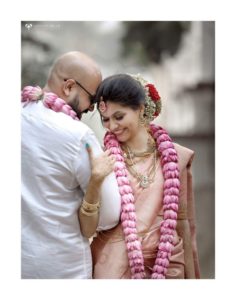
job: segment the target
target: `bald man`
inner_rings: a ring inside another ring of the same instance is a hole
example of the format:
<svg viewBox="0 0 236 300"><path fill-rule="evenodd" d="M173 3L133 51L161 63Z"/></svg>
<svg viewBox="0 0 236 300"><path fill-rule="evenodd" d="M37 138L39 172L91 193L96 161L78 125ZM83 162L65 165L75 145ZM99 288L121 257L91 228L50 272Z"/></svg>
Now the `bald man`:
<svg viewBox="0 0 236 300"><path fill-rule="evenodd" d="M86 125L64 113L51 109L44 105L43 101L32 101L22 107L22 134L21 138L22 146L21 156L22 166L22 239L22 278L35 279L92 278L92 262L89 239L97 230L105 230L113 227L119 222L120 206L120 198L117 184L113 171L114 159L107 152L103 152L93 132ZM100 70L96 63L88 56L80 52L68 52L57 59L51 69L45 86L42 90L44 94L53 93L63 100L70 106L80 119L83 112L93 109L94 101L94 96L102 78ZM92 213L88 210L92 208Z"/></svg>
<svg viewBox="0 0 236 300"><path fill-rule="evenodd" d="M49 75L47 83L45 87L44 86L44 91L48 91L53 92L66 101L70 105L80 118L82 113L93 109L93 101L97 88L100 83L102 79L101 72L98 66L91 58L84 54L80 52L70 52L63 55L57 59L53 66Z"/></svg>

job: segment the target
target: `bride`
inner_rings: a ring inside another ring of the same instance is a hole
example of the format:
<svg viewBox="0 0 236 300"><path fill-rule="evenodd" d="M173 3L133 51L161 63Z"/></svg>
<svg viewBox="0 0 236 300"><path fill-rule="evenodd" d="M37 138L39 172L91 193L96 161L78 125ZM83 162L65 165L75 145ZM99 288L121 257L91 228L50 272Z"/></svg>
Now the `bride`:
<svg viewBox="0 0 236 300"><path fill-rule="evenodd" d="M192 192L191 165L193 157L193 151L177 144L173 143L167 132L162 128L151 123L159 114L161 110L161 99L154 85L147 82L140 76L133 76L125 74L119 74L108 77L102 82L97 91L96 98L98 102L98 107L103 125L108 130L104 139L104 145L116 157L115 172L121 198L121 208L120 223L113 229L99 232L91 244L93 259L93 278L120 279L154 279L199 278L200 276L196 243L194 209Z"/></svg>

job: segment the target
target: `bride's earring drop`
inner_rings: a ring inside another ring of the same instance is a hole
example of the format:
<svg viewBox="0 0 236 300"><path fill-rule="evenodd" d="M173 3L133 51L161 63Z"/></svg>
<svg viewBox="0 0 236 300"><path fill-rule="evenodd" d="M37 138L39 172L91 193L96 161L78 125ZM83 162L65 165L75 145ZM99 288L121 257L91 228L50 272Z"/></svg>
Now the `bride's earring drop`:
<svg viewBox="0 0 236 300"><path fill-rule="evenodd" d="M139 117L139 122L141 126L145 126L146 124L146 120L142 112L140 112Z"/></svg>

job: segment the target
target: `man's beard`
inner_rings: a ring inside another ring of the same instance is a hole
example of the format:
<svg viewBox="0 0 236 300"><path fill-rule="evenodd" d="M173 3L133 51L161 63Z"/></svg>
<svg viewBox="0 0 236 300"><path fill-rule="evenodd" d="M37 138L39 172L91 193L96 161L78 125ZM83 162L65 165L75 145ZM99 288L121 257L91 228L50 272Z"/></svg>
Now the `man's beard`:
<svg viewBox="0 0 236 300"><path fill-rule="evenodd" d="M81 119L83 113L86 113L90 110L88 109L87 109L83 111L81 111L78 109L79 105L79 101L77 99L72 101L67 103L73 110L77 115L78 118Z"/></svg>
<svg viewBox="0 0 236 300"><path fill-rule="evenodd" d="M73 100L67 103L73 110L76 114L79 119L81 119L82 115L82 112L78 109L79 105L79 102L76 98L75 100Z"/></svg>

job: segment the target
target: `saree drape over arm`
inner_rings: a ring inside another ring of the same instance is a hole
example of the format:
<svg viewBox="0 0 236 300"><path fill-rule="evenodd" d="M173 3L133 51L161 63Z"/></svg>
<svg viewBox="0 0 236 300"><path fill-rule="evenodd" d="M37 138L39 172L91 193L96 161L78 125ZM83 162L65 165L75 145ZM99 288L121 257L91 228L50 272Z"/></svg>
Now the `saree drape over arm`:
<svg viewBox="0 0 236 300"><path fill-rule="evenodd" d="M178 154L181 184L177 227L174 237L174 245L166 277L168 279L200 278L198 259L196 242L195 225L194 202L192 186L191 163L194 155L193 151L177 144L174 145ZM138 234L142 244L146 277L150 279L157 252L160 234L160 225L163 219L162 207L163 189L163 183L164 181L160 164L160 160L158 158L156 172L154 181L147 189L142 189L136 179L129 173L129 179L134 192ZM93 260L93 278L98 279L129 279L131 276L125 243L121 225L121 223L111 230L99 232L93 241L91 245ZM139 164L139 170L145 169L150 162L148 160Z"/></svg>

